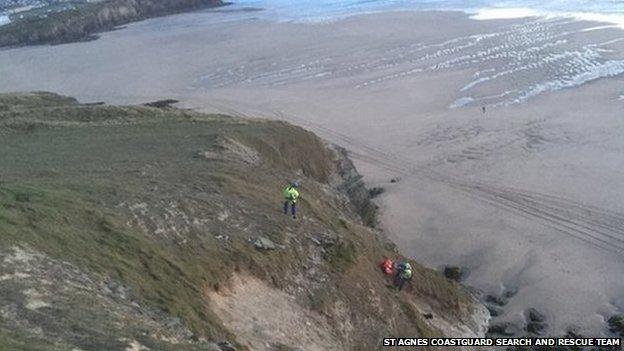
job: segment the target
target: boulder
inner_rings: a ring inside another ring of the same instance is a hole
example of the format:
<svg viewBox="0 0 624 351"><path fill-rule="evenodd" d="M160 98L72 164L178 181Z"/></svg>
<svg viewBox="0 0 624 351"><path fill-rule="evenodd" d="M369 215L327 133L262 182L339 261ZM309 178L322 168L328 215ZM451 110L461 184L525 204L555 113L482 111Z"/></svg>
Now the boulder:
<svg viewBox="0 0 624 351"><path fill-rule="evenodd" d="M269 239L265 237L258 237L253 243L254 247L261 250L274 250L278 248L278 247L274 242Z"/></svg>
<svg viewBox="0 0 624 351"><path fill-rule="evenodd" d="M508 299L514 296L518 293L518 288L516 287L509 287L505 289L502 296L507 299Z"/></svg>
<svg viewBox="0 0 624 351"><path fill-rule="evenodd" d="M568 328L566 335L564 336L567 338L582 338L584 337L579 331L578 332L579 328L575 326L571 326L569 330Z"/></svg>
<svg viewBox="0 0 624 351"><path fill-rule="evenodd" d="M521 334L521 328L514 324L509 322L504 322L502 323L494 324L489 327L487 334L492 334L506 336L515 336Z"/></svg>
<svg viewBox="0 0 624 351"><path fill-rule="evenodd" d="M503 312L502 308L499 307L494 305L486 304L485 306L487 309L490 315L490 316L495 317L499 316L503 314Z"/></svg>
<svg viewBox="0 0 624 351"><path fill-rule="evenodd" d="M222 341L217 343L221 351L236 351L236 349L232 344L227 341Z"/></svg>
<svg viewBox="0 0 624 351"><path fill-rule="evenodd" d="M383 193L385 190L384 188L378 187L374 187L368 190L369 197L371 198L371 199L376 197Z"/></svg>
<svg viewBox="0 0 624 351"><path fill-rule="evenodd" d="M538 335L543 335L548 327L548 324L544 323L536 322L529 322L526 327L527 332Z"/></svg>
<svg viewBox="0 0 624 351"><path fill-rule="evenodd" d="M533 322L537 322L540 323L545 321L546 320L546 316L545 315L534 308L529 308L526 312L527 318L528 316L529 321Z"/></svg>
<svg viewBox="0 0 624 351"><path fill-rule="evenodd" d="M463 267L455 266L445 266L444 269L444 276L449 279L452 280L459 282L463 280L467 274L467 270L462 268Z"/></svg>
<svg viewBox="0 0 624 351"><path fill-rule="evenodd" d="M504 298L499 296L488 294L490 295L486 295L485 300L486 303L502 306L506 305L508 301Z"/></svg>
<svg viewBox="0 0 624 351"><path fill-rule="evenodd" d="M197 151L194 156L196 158L207 160L221 160L222 156L215 152L211 151L210 151L200 150L202 151Z"/></svg>
<svg viewBox="0 0 624 351"><path fill-rule="evenodd" d="M610 317L607 322L609 326L609 330L614 333L624 337L624 316L620 315L615 315L611 317Z"/></svg>

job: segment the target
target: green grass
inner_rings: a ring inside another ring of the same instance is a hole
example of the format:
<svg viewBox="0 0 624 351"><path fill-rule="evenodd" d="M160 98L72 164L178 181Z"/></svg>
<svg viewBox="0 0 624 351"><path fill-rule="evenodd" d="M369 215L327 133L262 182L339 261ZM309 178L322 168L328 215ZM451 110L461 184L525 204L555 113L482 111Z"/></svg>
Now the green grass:
<svg viewBox="0 0 624 351"><path fill-rule="evenodd" d="M121 215L110 210L103 210L99 204L84 198L83 194L75 191L57 190L43 188L3 186L0 190L0 205L2 209L0 228L2 246L16 245L35 248L51 256L67 260L88 271L93 271L131 284L135 290L136 295L175 316L183 317L193 329L216 338L220 334L209 335L219 329L218 325L211 322L202 303L201 283L213 279L218 274L210 274L226 265L228 261L214 261L216 250L207 250L188 259L189 252L182 253L147 237L136 229L127 227ZM85 193L97 192L97 189L83 188ZM196 267L207 267L199 272ZM28 201L20 200L29 197Z"/></svg>
<svg viewBox="0 0 624 351"><path fill-rule="evenodd" d="M339 272L343 272L356 262L357 257L357 253L354 242L347 241L349 242L340 242L330 249L328 255L324 258L329 261L330 264L333 269Z"/></svg>
<svg viewBox="0 0 624 351"><path fill-rule="evenodd" d="M232 211L246 207L250 215L257 217L259 232L277 242L283 241L286 222L280 217L266 219L266 209L280 203L282 182L292 177L291 169L302 169L309 185L305 196L313 200L314 182L326 180L329 174L326 150L312 134L280 122L241 123L235 119L138 107L80 106L68 99L57 100L46 94L33 97L9 96L0 101L0 106L11 106L0 113L0 131L3 136L0 164L7 165L0 171L3 181L0 187L0 244L31 247L54 257L69 261L83 268L130 284L139 298L173 315L181 317L195 332L210 338L231 337L205 307L203 288L217 286L232 274L232 266L253 270L259 275L267 276L278 267L288 267L295 259L289 250L267 255L256 251L243 236L234 236L228 250L224 250L209 232L193 233L191 245L179 245L167 238L158 238L133 225L128 226L129 219L128 209L118 207L122 202L145 202L157 207L163 199L186 202L198 216L217 212L216 195L224 195ZM235 162L211 162L194 157L197 151L213 149L216 140L225 135L251 146L261 153L263 161L262 172L250 174L243 164ZM352 246L337 247L335 263L342 266L353 260ZM16 129L14 120L38 123L27 131ZM326 219L331 216L320 204L317 212ZM292 135L303 141L294 144Z"/></svg>
<svg viewBox="0 0 624 351"><path fill-rule="evenodd" d="M311 292L309 297L310 299L310 307L314 310L320 312L324 312L325 308L332 302L332 298L331 293L328 289L318 289L318 290Z"/></svg>
<svg viewBox="0 0 624 351"><path fill-rule="evenodd" d="M333 171L332 154L314 134L282 122L251 121L179 110L165 110L141 107L84 106L72 99L41 93L32 95L0 95L0 210L0 247L23 246L74 264L83 270L127 284L140 302L180 318L194 333L212 340L236 340L223 326L220 319L207 308L206 291L222 287L234 273L244 271L255 275L280 288L293 284L291 277L301 273L302 244L307 236L330 231L341 239L326 250L321 269L329 276L326 286L310 295L310 306L322 312L341 299L361 313L361 320L374 320L377 312L369 308L369 291L351 283L371 285L383 299L383 307L393 311L393 302L376 267L376 260L393 253L369 229L356 224L357 218L326 193L327 182ZM457 287L429 270L415 269L418 294L435 300L445 308L453 308L467 297ZM303 184L300 211L311 220L294 222L280 213L282 187L292 178L302 178ZM257 151L261 159L261 165L253 166L224 151L221 143L231 139ZM266 252L257 251L247 240L261 235L285 245L285 249ZM403 307L401 319L406 331L426 332L419 319L405 320L414 312ZM0 333L0 346L20 350L19 339ZM222 160L208 160L197 157L198 150L226 154ZM130 206L145 204L147 213L132 213ZM216 219L225 211L230 215L223 222ZM229 241L217 240L217 235L228 235Z"/></svg>
<svg viewBox="0 0 624 351"><path fill-rule="evenodd" d="M12 332L0 329L0 346L3 351L63 351L70 350L70 346L56 344L48 341L25 336L15 332Z"/></svg>
<svg viewBox="0 0 624 351"><path fill-rule="evenodd" d="M160 0L156 1L144 0L140 1L118 0L106 0L100 2L81 4L76 4L73 9L51 13L43 17L32 13L39 10L29 11L24 19L17 19L6 25L0 27L0 46L7 46L28 45L49 43L54 44L76 41L94 39L96 33L106 31L127 23L152 17L165 15L218 4L213 4L200 0Z"/></svg>

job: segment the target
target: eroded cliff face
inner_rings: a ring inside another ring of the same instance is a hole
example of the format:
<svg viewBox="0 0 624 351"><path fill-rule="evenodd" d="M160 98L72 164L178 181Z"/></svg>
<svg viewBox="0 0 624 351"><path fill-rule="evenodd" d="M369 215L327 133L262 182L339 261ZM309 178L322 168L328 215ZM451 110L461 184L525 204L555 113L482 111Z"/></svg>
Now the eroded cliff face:
<svg viewBox="0 0 624 351"><path fill-rule="evenodd" d="M121 350L226 350L232 347L242 350L378 350L383 336L482 336L486 330L487 312L463 287L414 262L414 280L399 293L377 267L382 258L400 256L381 232L366 225L374 209L360 178L344 150L328 145L312 133L283 122L241 119L168 108L91 106L49 93L0 95L0 163L4 165L0 187L0 257L5 263L0 270L0 347L15 351L32 344L40 349ZM281 190L293 177L302 180L298 219L281 214Z"/></svg>
<svg viewBox="0 0 624 351"><path fill-rule="evenodd" d="M371 201L371 197L367 188L366 188L361 176L357 171L351 159L349 159L347 150L337 145L326 145L333 151L336 168L335 176L331 183L339 191L347 195L351 203L366 225L373 227L376 225L377 217L377 206Z"/></svg>
<svg viewBox="0 0 624 351"><path fill-rule="evenodd" d="M203 7L209 7L224 6L224 2L220 0L107 0L102 2L78 5L77 9L52 14L45 18L35 18L19 21L0 27L0 47L40 44L56 44L68 42L94 39L97 33L113 29L118 26L143 19L191 10Z"/></svg>

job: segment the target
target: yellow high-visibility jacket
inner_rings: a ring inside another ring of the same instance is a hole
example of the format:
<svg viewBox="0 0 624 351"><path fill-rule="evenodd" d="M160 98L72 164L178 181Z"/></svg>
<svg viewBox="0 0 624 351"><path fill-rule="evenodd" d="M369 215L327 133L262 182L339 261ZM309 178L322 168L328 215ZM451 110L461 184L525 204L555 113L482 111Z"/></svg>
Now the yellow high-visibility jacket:
<svg viewBox="0 0 624 351"><path fill-rule="evenodd" d="M284 198L292 203L296 203L299 196L299 191L298 193L297 189L292 186L289 186L285 188L283 192Z"/></svg>

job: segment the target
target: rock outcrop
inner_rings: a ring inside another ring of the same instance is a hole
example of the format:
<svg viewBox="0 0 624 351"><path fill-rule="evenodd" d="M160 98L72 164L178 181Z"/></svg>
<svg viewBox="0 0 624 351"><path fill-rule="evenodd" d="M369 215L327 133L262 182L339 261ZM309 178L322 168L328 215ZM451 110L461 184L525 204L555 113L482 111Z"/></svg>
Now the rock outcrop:
<svg viewBox="0 0 624 351"><path fill-rule="evenodd" d="M610 331L615 334L621 336L619 337L624 337L624 316L622 315L612 315L607 321L608 326Z"/></svg>
<svg viewBox="0 0 624 351"><path fill-rule="evenodd" d="M13 22L0 27L0 47L42 44L54 44L95 39L96 33L111 30L118 26L145 19L205 7L223 6L225 3L221 0L107 0L100 2L79 4L76 9L53 13L44 18L37 17Z"/></svg>
<svg viewBox="0 0 624 351"><path fill-rule="evenodd" d="M339 178L333 181L333 185L340 191L346 193L351 202L355 207L356 211L362 218L365 224L372 227L376 226L377 216L377 208L371 200L371 194L365 186L361 176L357 171L351 159L349 159L347 150L341 147L334 145L327 145L335 152L334 160Z"/></svg>

